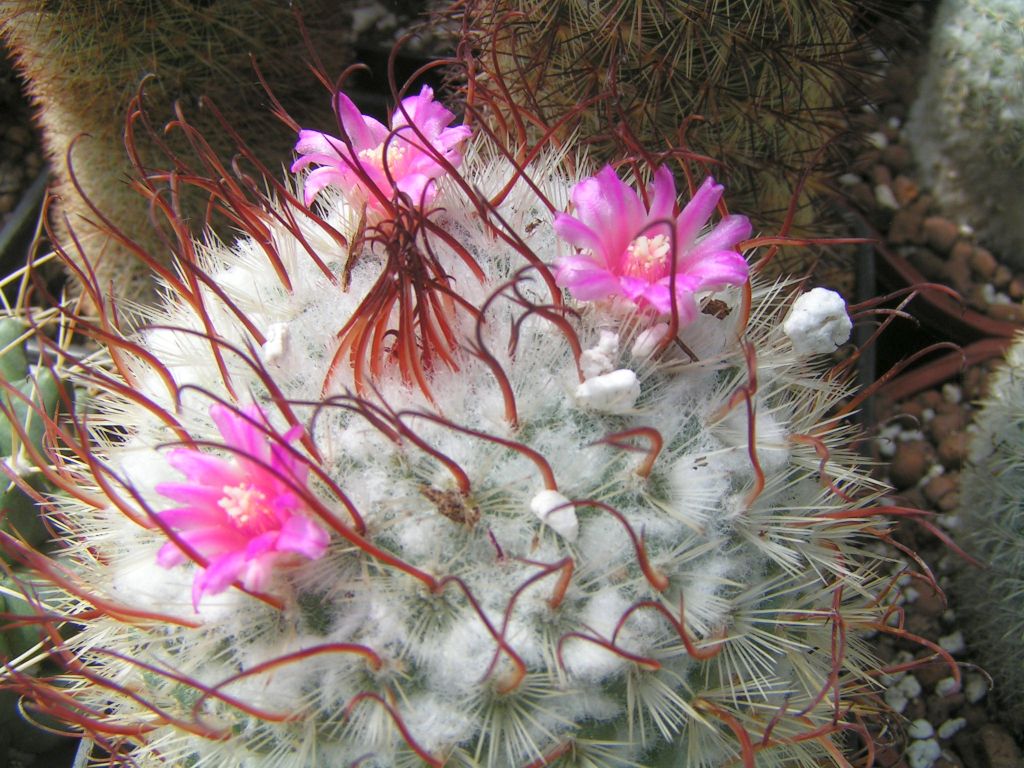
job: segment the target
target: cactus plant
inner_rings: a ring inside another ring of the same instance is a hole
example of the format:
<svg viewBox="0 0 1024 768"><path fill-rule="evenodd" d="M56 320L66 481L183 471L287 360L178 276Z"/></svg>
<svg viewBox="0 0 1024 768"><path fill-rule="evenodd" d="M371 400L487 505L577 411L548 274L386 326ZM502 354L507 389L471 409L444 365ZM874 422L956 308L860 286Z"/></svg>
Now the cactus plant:
<svg viewBox="0 0 1024 768"><path fill-rule="evenodd" d="M525 167L481 136L465 146L466 133L426 89L404 100L387 128L337 98L342 137L304 130L296 166L317 168L289 185L267 180L276 198L235 212L252 229L234 244L179 242L179 271L163 273L165 302L146 311L144 327L122 329L99 284L84 286L101 314L88 328L108 344L108 356L78 362L95 395L95 410L60 429L54 471L68 490L51 511L73 566L58 565L0 537L66 591L66 613L82 630L55 651L77 681L61 691L21 680L36 708L80 724L119 761L137 765L303 768L316 765L409 766L797 766L844 765L845 731L862 732L880 671L861 634L902 631L889 623L892 569L874 545L885 530L878 486L859 467L837 407L851 392L820 354L843 341L838 330L809 341L798 321L785 327L793 292L778 283L751 283L738 249L751 229L742 215L708 225L724 190L710 180L680 209L671 172L642 163L584 178L582 159L540 147ZM835 329L846 319L841 303L811 297L799 309Z"/></svg>
<svg viewBox="0 0 1024 768"><path fill-rule="evenodd" d="M47 368L31 371L23 345L24 339L32 335L25 323L14 317L0 318L0 459L6 469L3 492L0 496L0 506L3 512L0 528L18 535L30 544L39 545L49 537L33 499L26 493L25 486L41 492L51 488L41 473L33 465L25 446L37 456L42 455L42 439L45 427L44 420L55 417L59 398L58 381Z"/></svg>
<svg viewBox="0 0 1024 768"><path fill-rule="evenodd" d="M59 383L51 370L30 364L24 342L34 335L29 326L13 314L0 318L0 463L3 469L3 491L0 495L0 531L26 546L45 551L52 534L45 524L38 500L56 490L35 462L44 455L43 440L46 425L56 418L61 392ZM59 669L46 661L46 654L41 649L47 633L41 628L50 624L38 617L51 607L45 602L52 592L51 585L35 580L31 572L4 555L0 563L0 658L6 675L27 676L56 673ZM6 742L32 754L53 748L59 740L54 733L36 727L38 722L26 721L19 713L18 698L13 691L0 691L0 725ZM46 723L52 729L57 723Z"/></svg>
<svg viewBox="0 0 1024 768"><path fill-rule="evenodd" d="M1024 8L1015 0L942 0L933 23L927 67L906 128L920 171L947 215L970 227L1011 265L1024 269L1024 224L1019 213L1024 205L1020 181L1024 166Z"/></svg>
<svg viewBox="0 0 1024 768"><path fill-rule="evenodd" d="M329 117L318 100L302 97L316 90L307 66L309 56L293 16L298 8L310 21L311 37L326 66L337 71L349 63L348 10L333 0L305 0L300 4L277 0L220 0L216 2L125 0L1 0L0 31L13 52L40 121L46 150L56 176L56 192L78 238L103 238L107 228L86 226L99 218L72 186L71 169L87 198L117 226L142 240L154 255L166 258L164 246L150 224L150 204L130 187L134 169L125 148L124 117L145 76L154 75L146 84L146 103L157 126L174 119L174 103L179 101L216 150L226 154L235 144L198 105L201 96L211 99L261 159L274 162L286 152L292 135L273 116L252 64L255 59L277 94L308 119ZM136 259L127 257L117 240L109 239L105 247L114 252L94 264L104 279L120 287L137 282L134 293L144 297L151 289ZM197 232L204 224L203 198L194 194L187 209ZM146 165L163 154L140 137L138 149ZM180 139L174 148L181 157L187 156L188 143ZM90 242L90 252L97 253L101 246Z"/></svg>
<svg viewBox="0 0 1024 768"><path fill-rule="evenodd" d="M840 140L848 132L847 113L858 97L853 84L870 76L858 19L870 11L866 4L846 1L778 0L768 3L691 1L665 4L637 2L582 3L571 0L455 0L449 13L462 21L472 47L480 51L477 65L487 77L474 81L474 87L487 89L492 110L484 116L495 129L523 128L507 120L510 103L538 119L527 127L563 124L563 136L578 130L594 157L605 160L642 146L660 149L680 144L680 126L688 123L684 143L692 151L721 163L716 172L730 190L731 205L751 215L758 229L779 231L804 173L793 232L823 234L832 173L845 159ZM780 272L804 272L812 253L791 248L775 260ZM631 138L623 141L623 125Z"/></svg>
<svg viewBox="0 0 1024 768"><path fill-rule="evenodd" d="M983 574L972 568L958 573L959 609L965 620L961 622L973 647L979 650L978 661L994 676L994 691L999 697L1005 712L1020 725L1024 724L1024 705L1019 694L1024 687L1024 652L1020 639L1024 633L1024 617L1020 597L1024 588L1024 523L1021 513L1022 484L1024 476L1024 343L1019 336L1009 349L1004 364L991 375L982 409L976 415L967 460L961 475L960 529L966 548L986 563L989 569Z"/></svg>

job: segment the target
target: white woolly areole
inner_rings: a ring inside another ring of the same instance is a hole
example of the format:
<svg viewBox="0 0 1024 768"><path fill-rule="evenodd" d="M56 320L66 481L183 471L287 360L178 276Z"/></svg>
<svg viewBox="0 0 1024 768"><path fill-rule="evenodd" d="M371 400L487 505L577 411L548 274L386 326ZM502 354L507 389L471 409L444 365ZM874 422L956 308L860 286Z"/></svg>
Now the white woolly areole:
<svg viewBox="0 0 1024 768"><path fill-rule="evenodd" d="M817 287L805 293L796 299L788 316L783 325L783 330L792 342L794 351L802 357L833 352L841 345L849 340L852 324L848 314L845 301L837 292L821 287Z"/></svg>
<svg viewBox="0 0 1024 768"><path fill-rule="evenodd" d="M575 400L581 407L605 413L624 413L633 408L640 394L640 384L636 373L629 369L619 369L614 371L591 378L578 385L575 392Z"/></svg>
<svg viewBox="0 0 1024 768"><path fill-rule="evenodd" d="M601 330L599 340L597 345L584 351L580 357L580 365L586 379L590 379L613 371L615 367L615 361L619 352L619 334L608 330Z"/></svg>
<svg viewBox="0 0 1024 768"><path fill-rule="evenodd" d="M263 347L263 353L265 358L268 363L279 363L286 354L289 348L288 331L288 327L286 323L273 323L268 327L267 339Z"/></svg>
<svg viewBox="0 0 1024 768"><path fill-rule="evenodd" d="M574 508L569 499L557 491L545 490L532 497L530 504L530 509L539 519L568 541L576 541L579 532L578 521Z"/></svg>
<svg viewBox="0 0 1024 768"><path fill-rule="evenodd" d="M642 331L637 336L631 350L631 357L635 360L639 361L648 359L653 355L668 333L671 327L666 323L658 323Z"/></svg>

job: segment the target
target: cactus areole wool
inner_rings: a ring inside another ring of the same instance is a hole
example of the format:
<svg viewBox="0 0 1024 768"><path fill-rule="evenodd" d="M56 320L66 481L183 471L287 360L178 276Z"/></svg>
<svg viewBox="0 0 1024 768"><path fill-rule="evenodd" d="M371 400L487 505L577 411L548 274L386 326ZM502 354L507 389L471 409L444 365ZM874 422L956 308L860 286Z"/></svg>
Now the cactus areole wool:
<svg viewBox="0 0 1024 768"><path fill-rule="evenodd" d="M78 724L125 764L259 768L442 766L691 766L843 765L844 731L862 733L877 667L860 635L886 629L891 569L878 551L877 488L847 448L851 435L834 411L850 395L842 377L796 349L782 326L793 299L785 285L751 281L741 248L751 229L745 217L716 215L724 188L709 179L680 201L668 165L635 161L589 175L569 149L502 149L462 124L426 90L401 102L389 128L364 117L343 93L335 101L344 137L302 130L294 181L266 181L273 194L254 201L224 177L207 185L245 231L235 243L179 241L177 271L160 271L166 299L135 326L121 325L102 288L84 281L100 313L92 331L109 343L105 362L82 361L95 411L58 430L53 473L70 492L53 503L52 522L67 542L59 563L32 560L66 592L65 611L78 628L55 651L77 682L62 688L24 682L37 707Z"/></svg>

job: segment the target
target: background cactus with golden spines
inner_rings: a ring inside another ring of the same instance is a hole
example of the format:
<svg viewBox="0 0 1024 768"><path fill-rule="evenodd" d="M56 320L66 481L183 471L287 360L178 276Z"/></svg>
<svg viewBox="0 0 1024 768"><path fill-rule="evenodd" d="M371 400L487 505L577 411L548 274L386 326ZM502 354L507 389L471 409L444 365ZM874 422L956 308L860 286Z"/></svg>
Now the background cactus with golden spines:
<svg viewBox="0 0 1024 768"><path fill-rule="evenodd" d="M821 236L829 227L838 232L829 204L831 181L848 157L842 142L849 140L847 115L861 98L859 88L872 74L861 22L881 7L842 0L822 3L804 0L648 3L643 2L593 3L570 0L458 0L448 12L460 20L469 43L480 52L475 89L487 89L493 110L485 117L494 129L513 131L520 127L507 119L510 103L539 119L525 123L528 130L539 131L565 118L558 135L575 134L600 161L643 147L656 150L681 144L710 160L715 173L730 189L730 206L749 215L759 229L775 232L784 223L800 181L804 180L791 233ZM822 251L790 249L776 258L773 271L802 273Z"/></svg>
<svg viewBox="0 0 1024 768"><path fill-rule="evenodd" d="M274 165L285 155L292 140L291 132L274 117L253 65L254 60L280 98L285 98L295 113L308 119L329 119L321 94L307 65L310 57L296 21L296 10L309 20L310 36L325 66L336 72L348 64L351 56L348 10L335 0L217 0L208 3L189 0L0 0L0 31L13 52L41 124L45 147L55 174L61 211L51 218L63 240L65 215L79 239L87 237L90 253L109 252L92 264L107 281L140 297L149 295L153 287L139 262L90 222L98 223L98 216L73 188L68 165L69 149L74 174L86 197L117 226L159 258L170 258L151 224L150 203L130 187L135 173L124 144L125 116L145 77L146 103L156 130L173 118L176 101L228 162L235 142L198 103L203 96L211 100L261 159ZM201 193L186 198L185 220L200 232L206 210ZM145 165L165 156L141 130L137 148ZM179 132L169 138L177 154L187 159L189 147ZM163 195L172 197L169 183Z"/></svg>

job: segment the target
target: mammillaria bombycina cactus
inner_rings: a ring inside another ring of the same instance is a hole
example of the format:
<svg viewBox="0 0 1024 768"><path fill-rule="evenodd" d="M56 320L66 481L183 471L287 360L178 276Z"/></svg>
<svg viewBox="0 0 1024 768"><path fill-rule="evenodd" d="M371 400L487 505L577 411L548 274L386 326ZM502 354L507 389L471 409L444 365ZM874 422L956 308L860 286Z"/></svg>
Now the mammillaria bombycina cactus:
<svg viewBox="0 0 1024 768"><path fill-rule="evenodd" d="M723 189L710 179L681 205L670 173L638 163L584 177L563 154L539 149L528 165L459 126L426 90L402 101L388 131L378 134L358 111L338 116L342 136L304 134L298 148L309 195L270 179L274 200L244 198L242 184L226 177L206 184L248 234L232 244L179 241L177 271L161 271L167 300L134 329L119 320L97 284L85 285L101 316L81 327L106 343L106 358L79 361L93 393L89 415L53 424L53 477L67 490L50 515L67 540L62 566L6 538L8 547L67 591L64 610L80 630L51 651L68 666L70 682L19 681L36 708L79 724L118 760L133 765L304 768L311 766L761 766L847 764L841 752L873 706L878 668L860 635L889 630L891 567L874 545L885 533L876 485L858 468L838 406L850 394L840 373L795 348L783 325L792 299L785 286L751 283L740 250L753 242L744 216L716 217Z"/></svg>

